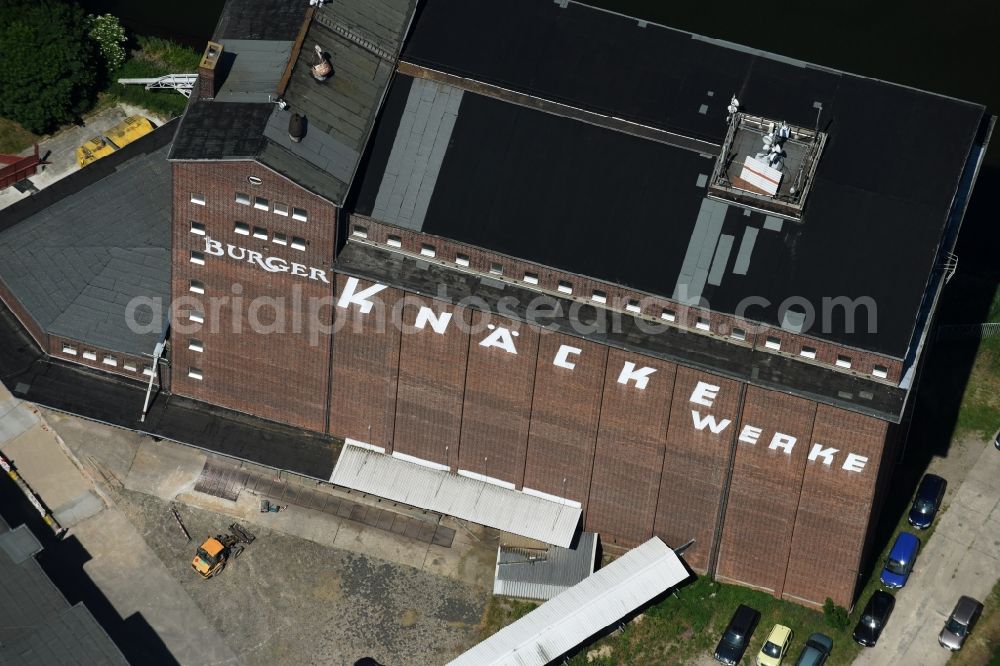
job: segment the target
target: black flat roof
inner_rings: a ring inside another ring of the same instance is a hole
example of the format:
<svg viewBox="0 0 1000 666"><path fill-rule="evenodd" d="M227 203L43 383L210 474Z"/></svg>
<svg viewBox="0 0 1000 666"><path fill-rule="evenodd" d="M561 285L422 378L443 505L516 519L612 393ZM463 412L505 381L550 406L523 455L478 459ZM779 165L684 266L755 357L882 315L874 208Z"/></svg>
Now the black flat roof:
<svg viewBox="0 0 1000 666"><path fill-rule="evenodd" d="M387 99L358 196L357 212L380 220L660 296L679 298L682 284L716 311L734 313L746 297L763 297L771 305L747 309L747 318L780 326L778 307L790 297L802 297L820 314L824 298L872 299L877 307L876 331L849 332L841 309L806 333L822 339L899 358L906 356L961 177L982 138L985 109L979 105L798 62L579 5L537 0L481 2L426 0L402 55L404 61L492 85L448 84L455 79L397 75ZM829 134L800 224L708 200L704 180L713 172L714 156L573 118L547 100L719 143L724 139L726 106L736 92L745 111L812 127L816 119L815 101L823 105L821 128ZM539 104L515 103L491 85L544 98Z"/></svg>

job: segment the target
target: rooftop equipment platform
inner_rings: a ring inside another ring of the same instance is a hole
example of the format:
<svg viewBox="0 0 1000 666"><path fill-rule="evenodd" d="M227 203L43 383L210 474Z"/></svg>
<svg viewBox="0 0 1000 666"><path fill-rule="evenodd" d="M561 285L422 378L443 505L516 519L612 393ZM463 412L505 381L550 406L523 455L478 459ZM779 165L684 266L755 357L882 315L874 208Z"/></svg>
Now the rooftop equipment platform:
<svg viewBox="0 0 1000 666"><path fill-rule="evenodd" d="M732 117L728 131L713 172L708 192L708 197L795 221L801 221L803 210L827 136L825 133L758 116L737 112Z"/></svg>

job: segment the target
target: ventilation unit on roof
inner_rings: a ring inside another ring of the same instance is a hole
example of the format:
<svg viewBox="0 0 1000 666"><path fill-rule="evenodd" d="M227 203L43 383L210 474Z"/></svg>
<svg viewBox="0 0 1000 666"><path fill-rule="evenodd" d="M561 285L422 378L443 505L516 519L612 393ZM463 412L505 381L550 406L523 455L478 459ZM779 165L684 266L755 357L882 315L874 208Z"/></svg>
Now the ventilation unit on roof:
<svg viewBox="0 0 1000 666"><path fill-rule="evenodd" d="M333 68L328 56L318 44L314 47L317 58L317 62L311 67L312 76L318 81L325 81L333 74Z"/></svg>
<svg viewBox="0 0 1000 666"><path fill-rule="evenodd" d="M801 220L804 207L826 139L826 134L817 130L749 114L739 110L739 102L734 96L727 110L731 114L729 128L709 183L708 197L796 221Z"/></svg>
<svg viewBox="0 0 1000 666"><path fill-rule="evenodd" d="M296 143L300 142L305 135L306 131L306 118L298 113L294 113L290 116L288 128L288 134L291 141Z"/></svg>

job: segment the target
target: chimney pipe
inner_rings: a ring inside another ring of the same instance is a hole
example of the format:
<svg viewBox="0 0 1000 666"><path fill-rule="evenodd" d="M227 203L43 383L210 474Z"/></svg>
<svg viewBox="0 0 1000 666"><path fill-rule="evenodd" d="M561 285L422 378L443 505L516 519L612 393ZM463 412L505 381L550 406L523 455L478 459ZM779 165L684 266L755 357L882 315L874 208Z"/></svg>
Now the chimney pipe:
<svg viewBox="0 0 1000 666"><path fill-rule="evenodd" d="M222 44L209 41L198 68L198 98L202 100L213 100L217 93L221 82L216 75L217 66L220 60L224 48Z"/></svg>

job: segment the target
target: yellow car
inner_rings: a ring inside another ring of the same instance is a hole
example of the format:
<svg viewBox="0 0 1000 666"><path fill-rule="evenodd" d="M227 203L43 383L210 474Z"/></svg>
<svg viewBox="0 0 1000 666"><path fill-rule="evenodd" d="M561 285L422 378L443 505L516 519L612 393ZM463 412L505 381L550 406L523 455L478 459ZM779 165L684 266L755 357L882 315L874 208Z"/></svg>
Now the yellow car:
<svg viewBox="0 0 1000 666"><path fill-rule="evenodd" d="M778 624L773 627L756 659L757 666L780 666L789 649L793 635L792 631L789 627Z"/></svg>

